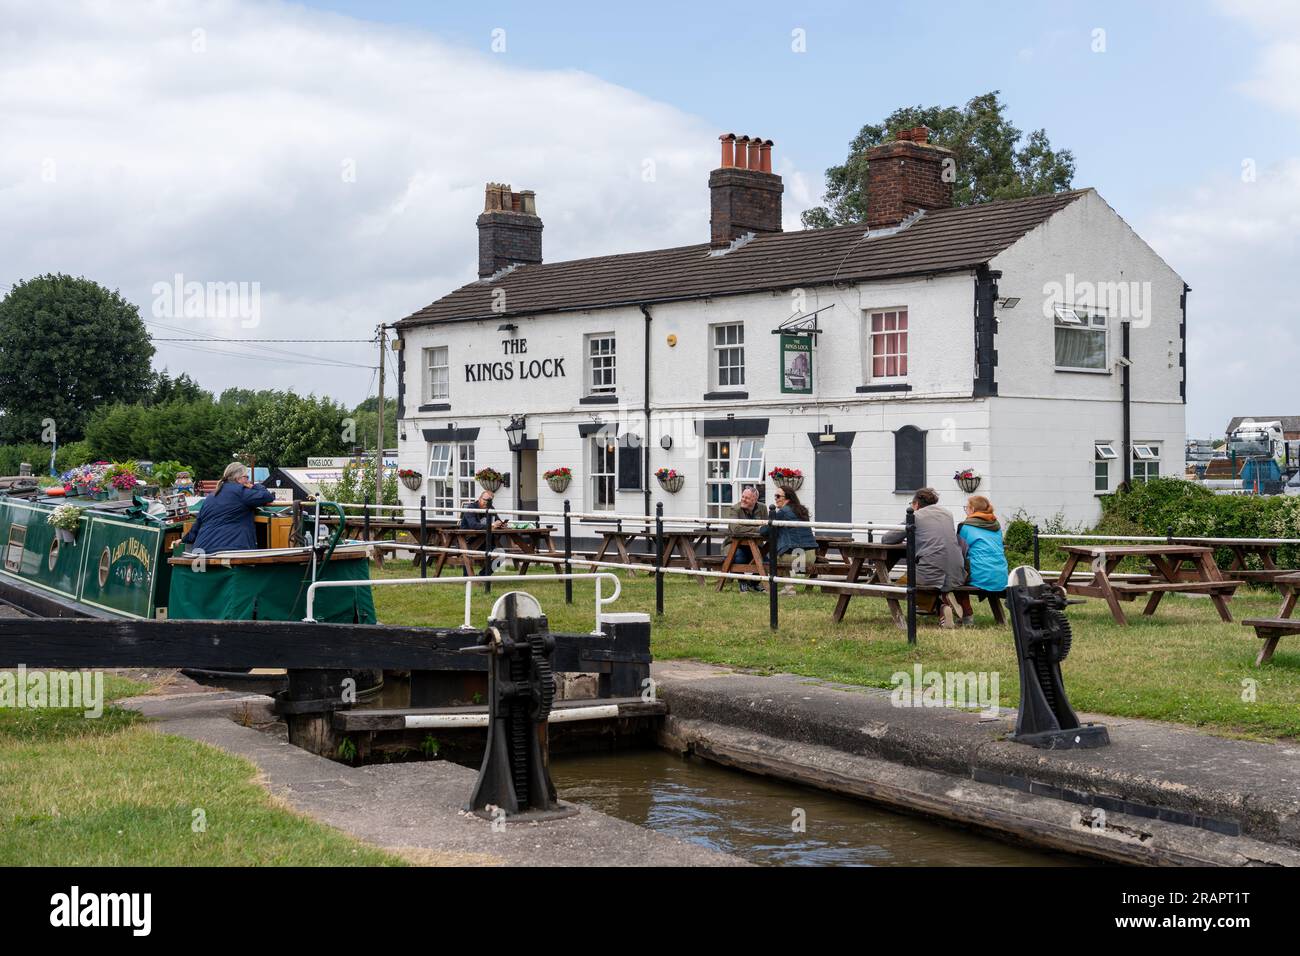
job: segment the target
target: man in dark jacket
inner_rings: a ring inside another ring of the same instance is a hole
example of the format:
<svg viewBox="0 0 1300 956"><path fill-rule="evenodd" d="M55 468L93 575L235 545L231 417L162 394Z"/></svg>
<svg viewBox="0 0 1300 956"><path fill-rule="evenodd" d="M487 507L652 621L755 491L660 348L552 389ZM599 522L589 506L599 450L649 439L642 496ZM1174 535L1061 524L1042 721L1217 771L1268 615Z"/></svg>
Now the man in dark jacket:
<svg viewBox="0 0 1300 956"><path fill-rule="evenodd" d="M467 501L462 504L462 512L459 524L459 528L478 530L487 530L491 506L494 499L494 492L484 489L476 501ZM507 522L499 518L491 523L494 529L504 528Z"/></svg>
<svg viewBox="0 0 1300 956"><path fill-rule="evenodd" d="M263 486L249 480L245 466L233 462L225 470L215 492L204 499L195 522L183 539L193 550L211 554L224 551L257 549L254 519L255 509L274 500L274 494Z"/></svg>

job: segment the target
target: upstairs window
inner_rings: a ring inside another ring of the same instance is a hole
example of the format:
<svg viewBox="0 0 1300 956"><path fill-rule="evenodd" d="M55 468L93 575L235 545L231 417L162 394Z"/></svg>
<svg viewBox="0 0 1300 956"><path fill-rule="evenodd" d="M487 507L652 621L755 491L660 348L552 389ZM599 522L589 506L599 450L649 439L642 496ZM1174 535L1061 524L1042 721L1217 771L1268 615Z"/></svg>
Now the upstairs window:
<svg viewBox="0 0 1300 956"><path fill-rule="evenodd" d="M712 327L713 339L713 384L715 388L737 388L745 386L745 365L744 328L743 324L716 325Z"/></svg>
<svg viewBox="0 0 1300 956"><path fill-rule="evenodd" d="M869 312L868 350L868 366L871 381L906 378L908 371L908 311L904 308L884 311Z"/></svg>
<svg viewBox="0 0 1300 956"><path fill-rule="evenodd" d="M602 394L613 394L616 390L616 361L615 338L612 332L587 336L588 388L588 393L593 395Z"/></svg>
<svg viewBox="0 0 1300 956"><path fill-rule="evenodd" d="M1057 370L1072 371L1098 371L1103 372L1108 370L1108 317L1101 311L1078 306L1072 307L1059 305L1054 307L1055 365Z"/></svg>
<svg viewBox="0 0 1300 956"><path fill-rule="evenodd" d="M449 351L447 347L425 348L425 403L444 402L449 399Z"/></svg>

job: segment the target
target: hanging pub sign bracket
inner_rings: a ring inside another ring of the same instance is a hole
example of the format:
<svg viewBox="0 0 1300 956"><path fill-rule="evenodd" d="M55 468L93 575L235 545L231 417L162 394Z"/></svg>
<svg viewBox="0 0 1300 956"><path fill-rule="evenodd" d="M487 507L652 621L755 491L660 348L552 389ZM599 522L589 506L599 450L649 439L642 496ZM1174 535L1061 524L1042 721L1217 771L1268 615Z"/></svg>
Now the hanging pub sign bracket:
<svg viewBox="0 0 1300 956"><path fill-rule="evenodd" d="M822 331L817 324L817 315L834 307L835 303L831 304L809 313L797 312L785 320L775 329L771 330L773 334L803 336L815 336Z"/></svg>

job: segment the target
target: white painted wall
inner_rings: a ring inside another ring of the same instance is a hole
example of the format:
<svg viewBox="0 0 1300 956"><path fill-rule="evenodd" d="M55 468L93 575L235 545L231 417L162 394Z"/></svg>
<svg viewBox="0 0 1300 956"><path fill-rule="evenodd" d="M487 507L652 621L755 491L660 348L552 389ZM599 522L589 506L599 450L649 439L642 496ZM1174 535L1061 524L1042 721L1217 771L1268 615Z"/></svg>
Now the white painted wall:
<svg viewBox="0 0 1300 956"><path fill-rule="evenodd" d="M1067 280L1151 282L1151 319L1134 328L1134 439L1163 442L1171 464L1182 456L1183 406L1178 395L1178 299L1183 283L1095 193L1076 201L1000 255L991 265L1003 271L999 293L1022 298L1018 308L1000 313L998 398L971 399L974 374L973 278L969 273L653 305L650 338L652 391L651 468L674 467L688 476L683 491L669 496L651 479L652 501L663 500L667 515L704 514L704 441L697 437L697 421L727 417L769 419L765 470L781 465L802 469L807 477L801 497L815 510L814 449L807 436L831 424L837 432L857 432L853 445L854 519L899 520L909 496L894 493L894 430L909 424L928 431L927 476L946 506L958 509L964 499L952 479L954 471L971 466L985 477L981 488L1007 516L1021 509L1039 518L1062 512L1070 523L1091 523L1098 511L1091 477L1095 440L1120 440L1119 373L1093 375L1054 372L1054 331L1042 308L1046 283ZM632 306L507 320L519 326L513 334L496 330L500 320L416 327L405 330L406 396L401 465L427 473L428 449L421 428L479 427L475 463L513 473L515 464L503 431L513 412L527 415L527 437L539 439L538 472L566 465L575 471L574 483L563 497L539 481L539 508L559 510L567 496L578 510L587 508L587 447L577 428L599 416L626 431L642 432L645 319ZM865 309L902 307L909 309L909 393L858 393L869 381L864 356ZM820 313L812 397L780 394L778 337L770 332L792 314L834 306ZM746 346L746 399L710 400L711 325L743 322ZM581 404L586 391L585 335L613 331L617 339L619 405ZM451 363L450 411L420 411L423 348L448 345ZM513 362L517 375L509 381L467 382L466 363ZM520 380L519 361L562 359L565 376L541 380ZM645 502L640 492L619 493L619 512L641 513ZM526 340L526 353L506 353L503 341ZM671 450L659 447L660 434L672 436ZM403 491L404 503L416 503L420 493ZM513 487L498 500L513 501Z"/></svg>

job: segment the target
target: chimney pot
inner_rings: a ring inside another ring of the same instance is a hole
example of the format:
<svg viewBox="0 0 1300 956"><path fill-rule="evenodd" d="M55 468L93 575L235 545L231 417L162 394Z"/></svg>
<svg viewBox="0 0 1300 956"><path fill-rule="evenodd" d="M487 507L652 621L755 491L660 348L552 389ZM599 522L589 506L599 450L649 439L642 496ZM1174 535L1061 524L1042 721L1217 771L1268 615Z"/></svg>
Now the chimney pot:
<svg viewBox="0 0 1300 956"><path fill-rule="evenodd" d="M748 233L780 232L783 186L780 177L772 174L770 152L773 141L755 137L726 134L719 137L722 144L722 166L711 173L709 182L711 195L711 245L715 248L727 247L734 240Z"/></svg>
<svg viewBox="0 0 1300 956"><path fill-rule="evenodd" d="M535 192L529 189L514 193L509 184L488 182L485 187L484 211L477 221L479 236L479 277L485 278L512 264L536 264L542 262L542 220L536 215Z"/></svg>

